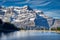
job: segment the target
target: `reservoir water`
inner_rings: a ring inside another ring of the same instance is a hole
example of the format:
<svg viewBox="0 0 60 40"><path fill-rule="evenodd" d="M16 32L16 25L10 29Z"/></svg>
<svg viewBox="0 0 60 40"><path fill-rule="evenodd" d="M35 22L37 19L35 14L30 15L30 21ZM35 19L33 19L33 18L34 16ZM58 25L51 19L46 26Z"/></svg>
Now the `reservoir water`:
<svg viewBox="0 0 60 40"><path fill-rule="evenodd" d="M48 32L36 31L14 31L16 32L6 33L0 33L0 40L60 40L60 34L55 32Z"/></svg>

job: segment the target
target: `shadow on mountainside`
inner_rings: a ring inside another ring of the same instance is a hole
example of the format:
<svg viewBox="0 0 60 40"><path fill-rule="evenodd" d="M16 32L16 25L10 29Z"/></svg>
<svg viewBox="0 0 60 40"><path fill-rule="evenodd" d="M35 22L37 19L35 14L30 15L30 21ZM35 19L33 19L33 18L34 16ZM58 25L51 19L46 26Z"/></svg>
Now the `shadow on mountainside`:
<svg viewBox="0 0 60 40"><path fill-rule="evenodd" d="M8 22L3 22L0 18L0 32L11 32L21 30L18 28L14 25Z"/></svg>
<svg viewBox="0 0 60 40"><path fill-rule="evenodd" d="M35 26L39 28L43 27L49 29L49 25L47 19L42 17L43 16L39 16L37 13L36 16L36 17L34 21L35 22Z"/></svg>

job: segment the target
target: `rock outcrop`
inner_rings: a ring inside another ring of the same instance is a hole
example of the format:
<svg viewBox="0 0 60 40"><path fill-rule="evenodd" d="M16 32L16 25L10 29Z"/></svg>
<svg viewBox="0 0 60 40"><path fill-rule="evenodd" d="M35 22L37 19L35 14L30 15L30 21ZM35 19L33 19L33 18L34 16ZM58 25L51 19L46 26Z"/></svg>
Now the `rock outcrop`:
<svg viewBox="0 0 60 40"><path fill-rule="evenodd" d="M14 25L8 22L2 22L1 18L0 20L0 32L10 32L19 30L19 28L18 28Z"/></svg>

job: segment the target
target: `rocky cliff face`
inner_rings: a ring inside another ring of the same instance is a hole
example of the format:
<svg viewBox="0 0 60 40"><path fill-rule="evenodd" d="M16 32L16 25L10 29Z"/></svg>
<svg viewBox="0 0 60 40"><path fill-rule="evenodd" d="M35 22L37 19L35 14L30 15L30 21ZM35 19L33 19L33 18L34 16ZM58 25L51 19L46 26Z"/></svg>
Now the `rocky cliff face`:
<svg viewBox="0 0 60 40"><path fill-rule="evenodd" d="M60 19L55 19L54 24L53 23L52 27L60 27Z"/></svg>

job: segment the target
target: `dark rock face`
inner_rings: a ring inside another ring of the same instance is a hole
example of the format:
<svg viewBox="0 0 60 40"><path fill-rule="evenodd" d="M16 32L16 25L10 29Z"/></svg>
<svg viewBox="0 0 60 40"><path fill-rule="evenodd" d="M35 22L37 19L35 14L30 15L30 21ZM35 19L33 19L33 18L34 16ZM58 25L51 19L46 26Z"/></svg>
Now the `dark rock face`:
<svg viewBox="0 0 60 40"><path fill-rule="evenodd" d="M33 10L30 6L26 6L28 7L27 10L32 10L33 12Z"/></svg>
<svg viewBox="0 0 60 40"><path fill-rule="evenodd" d="M48 28L49 30L49 25L47 19L46 19L42 17L37 14L36 13L36 17L34 21L36 26L38 26L40 28L41 27Z"/></svg>
<svg viewBox="0 0 60 40"><path fill-rule="evenodd" d="M54 18L51 26L53 26L55 22L55 20Z"/></svg>
<svg viewBox="0 0 60 40"><path fill-rule="evenodd" d="M2 6L0 6L0 9L2 9Z"/></svg>
<svg viewBox="0 0 60 40"><path fill-rule="evenodd" d="M6 13L4 11L0 10L0 15L4 15Z"/></svg>
<svg viewBox="0 0 60 40"><path fill-rule="evenodd" d="M53 23L52 27L60 27L60 19L54 19L53 22L54 20L54 25Z"/></svg>
<svg viewBox="0 0 60 40"><path fill-rule="evenodd" d="M0 18L0 31L5 32L7 32L16 31L20 29L18 28L14 25L8 22L3 22Z"/></svg>
<svg viewBox="0 0 60 40"><path fill-rule="evenodd" d="M8 30L19 30L16 28L17 27L12 24L7 22L3 24L3 29Z"/></svg>
<svg viewBox="0 0 60 40"><path fill-rule="evenodd" d="M0 24L3 24L2 20L0 18Z"/></svg>

